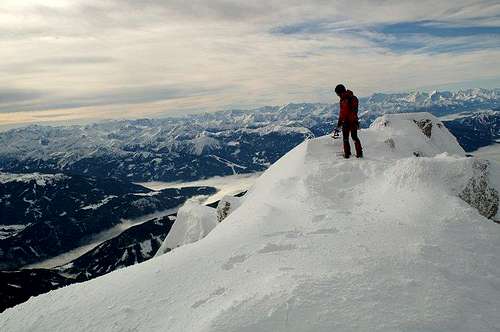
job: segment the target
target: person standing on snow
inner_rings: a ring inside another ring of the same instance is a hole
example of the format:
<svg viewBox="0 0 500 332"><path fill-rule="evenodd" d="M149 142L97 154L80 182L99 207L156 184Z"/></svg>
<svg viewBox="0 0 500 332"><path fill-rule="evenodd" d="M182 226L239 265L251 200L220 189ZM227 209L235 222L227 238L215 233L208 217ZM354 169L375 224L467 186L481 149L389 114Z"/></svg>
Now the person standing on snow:
<svg viewBox="0 0 500 332"><path fill-rule="evenodd" d="M340 84L335 87L335 92L340 99L339 106L340 104L340 109L337 127L334 132L338 132L341 127L342 129L344 153L344 158L349 158L351 155L351 149L349 141L349 134L350 134L355 144L356 156L358 158L363 158L363 153L361 143L356 132L359 128L359 122L357 114L358 110L358 98L354 95L352 91L346 89L344 85Z"/></svg>

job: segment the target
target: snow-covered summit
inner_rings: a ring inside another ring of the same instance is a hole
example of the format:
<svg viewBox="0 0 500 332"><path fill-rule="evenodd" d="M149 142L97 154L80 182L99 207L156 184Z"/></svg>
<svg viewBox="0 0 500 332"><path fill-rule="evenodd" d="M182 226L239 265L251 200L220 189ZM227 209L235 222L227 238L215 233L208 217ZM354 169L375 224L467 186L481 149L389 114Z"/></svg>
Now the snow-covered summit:
<svg viewBox="0 0 500 332"><path fill-rule="evenodd" d="M203 239L141 264L117 271L85 283L69 286L32 299L0 315L0 330L5 331L360 331L490 331L500 328L500 227L484 216L489 211L489 218L498 218L499 166L464 156L463 151L437 119L427 114L404 115L393 115L377 120L372 127L360 132L366 158L345 160L338 156L342 142L326 136L305 141L269 168L246 195L243 203ZM484 209L479 203L488 196L490 205Z"/></svg>
<svg viewBox="0 0 500 332"><path fill-rule="evenodd" d="M195 199L191 199L186 202L178 211L176 220L167 236L156 254L157 256L161 255L181 246L200 240L208 234L217 224L216 210L207 206L201 204Z"/></svg>
<svg viewBox="0 0 500 332"><path fill-rule="evenodd" d="M379 132L380 137L386 138L382 142L391 148L387 151L385 151L380 155L384 158L391 156L404 157L411 155L420 156L433 156L441 153L445 153L463 156L466 154L458 143L456 139L444 126L439 120L432 115L424 112L422 113L388 114L378 118L373 122L370 128L375 131ZM379 150L383 147L375 147ZM376 142L369 142L370 145Z"/></svg>

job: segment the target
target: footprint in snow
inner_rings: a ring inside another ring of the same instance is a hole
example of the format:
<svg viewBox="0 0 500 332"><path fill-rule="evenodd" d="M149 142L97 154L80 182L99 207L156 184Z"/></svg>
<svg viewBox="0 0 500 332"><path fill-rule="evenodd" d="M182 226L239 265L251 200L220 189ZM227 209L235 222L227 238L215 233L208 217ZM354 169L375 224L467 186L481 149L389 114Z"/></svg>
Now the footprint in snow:
<svg viewBox="0 0 500 332"><path fill-rule="evenodd" d="M279 271L291 271L295 270L295 268L289 267L281 267L280 269L279 267Z"/></svg>
<svg viewBox="0 0 500 332"><path fill-rule="evenodd" d="M295 230L290 230L292 231L286 231L276 232L272 233L264 234L264 237L270 238L269 237L281 236L283 235L288 238L297 238L303 235L303 233L299 231Z"/></svg>
<svg viewBox="0 0 500 332"><path fill-rule="evenodd" d="M328 215L322 214L320 215L316 215L312 217L312 221L313 223L317 223L323 221L326 217Z"/></svg>
<svg viewBox="0 0 500 332"><path fill-rule="evenodd" d="M244 262L248 257L247 255L238 255L230 257L227 262L222 265L222 268L225 270L231 270L237 264Z"/></svg>
<svg viewBox="0 0 500 332"><path fill-rule="evenodd" d="M131 307L127 305L126 305L121 308L122 312L127 313L125 314L130 314L134 313L135 310Z"/></svg>
<svg viewBox="0 0 500 332"><path fill-rule="evenodd" d="M257 252L260 253L269 253L282 251L286 251L293 250L297 248L297 246L292 244L288 244L278 245L280 244L267 243L262 249Z"/></svg>
<svg viewBox="0 0 500 332"><path fill-rule="evenodd" d="M333 234L338 233L338 229L334 228L324 228L322 229L318 229L314 231L307 233L310 234Z"/></svg>
<svg viewBox="0 0 500 332"><path fill-rule="evenodd" d="M216 297L224 294L226 290L226 289L222 287L220 288L219 288L213 292L206 298L198 301L191 305L192 308L195 309L211 300L212 299Z"/></svg>

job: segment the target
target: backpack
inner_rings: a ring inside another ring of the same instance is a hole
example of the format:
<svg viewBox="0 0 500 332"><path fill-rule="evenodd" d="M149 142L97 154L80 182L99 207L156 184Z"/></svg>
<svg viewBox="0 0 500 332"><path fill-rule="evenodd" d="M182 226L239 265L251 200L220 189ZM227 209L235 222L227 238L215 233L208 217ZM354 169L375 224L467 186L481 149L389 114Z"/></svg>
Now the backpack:
<svg viewBox="0 0 500 332"><path fill-rule="evenodd" d="M350 96L348 100L350 108L350 110L353 114L353 119L357 129L360 129L360 125L358 115L358 108L359 102L357 97L353 95L351 96Z"/></svg>
<svg viewBox="0 0 500 332"><path fill-rule="evenodd" d="M350 107L351 112L354 112L356 115L357 117L358 109L359 102L357 97L353 95L348 98L348 100Z"/></svg>

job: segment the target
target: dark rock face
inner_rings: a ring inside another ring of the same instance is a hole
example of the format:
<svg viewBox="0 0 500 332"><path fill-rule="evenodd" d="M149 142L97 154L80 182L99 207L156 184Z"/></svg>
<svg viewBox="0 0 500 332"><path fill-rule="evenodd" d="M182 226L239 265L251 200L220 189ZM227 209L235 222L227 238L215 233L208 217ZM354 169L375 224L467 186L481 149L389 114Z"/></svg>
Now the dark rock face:
<svg viewBox="0 0 500 332"><path fill-rule="evenodd" d="M488 181L489 171L488 172L489 165L489 161L475 159L473 165L473 176L469 181L467 185L459 195L460 198L478 210L479 213L485 217L493 220L499 209L499 195L498 191L490 186ZM495 220L493 221L500 222L499 220Z"/></svg>
<svg viewBox="0 0 500 332"><path fill-rule="evenodd" d="M198 195L209 195L215 192L215 188L205 187L198 187L175 189L167 189L157 192L129 183L113 179L106 180L64 175L58 181L44 182L37 180L0 182L0 212L2 224L19 226L16 232L2 232L3 236L0 240L0 269L14 269L50 258L85 244L92 236L121 223L123 219L133 219L155 212L174 208L182 204L190 197Z"/></svg>
<svg viewBox="0 0 500 332"><path fill-rule="evenodd" d="M431 138L432 132L432 121L428 119L424 119L417 121L418 120L414 120L415 124L419 127L426 137Z"/></svg>
<svg viewBox="0 0 500 332"><path fill-rule="evenodd" d="M219 223L223 221L225 219L236 209L240 206L242 201L239 197L235 196L236 197L230 196L224 196L219 202L219 203L216 208L217 210L217 220Z"/></svg>
<svg viewBox="0 0 500 332"><path fill-rule="evenodd" d="M394 139L390 138L387 139L383 142L388 145L387 146L391 149L395 149L396 145Z"/></svg>
<svg viewBox="0 0 500 332"><path fill-rule="evenodd" d="M229 214L229 212L231 208L231 203L227 201L223 201L225 202L221 202L217 208L217 220L219 223L223 221Z"/></svg>

